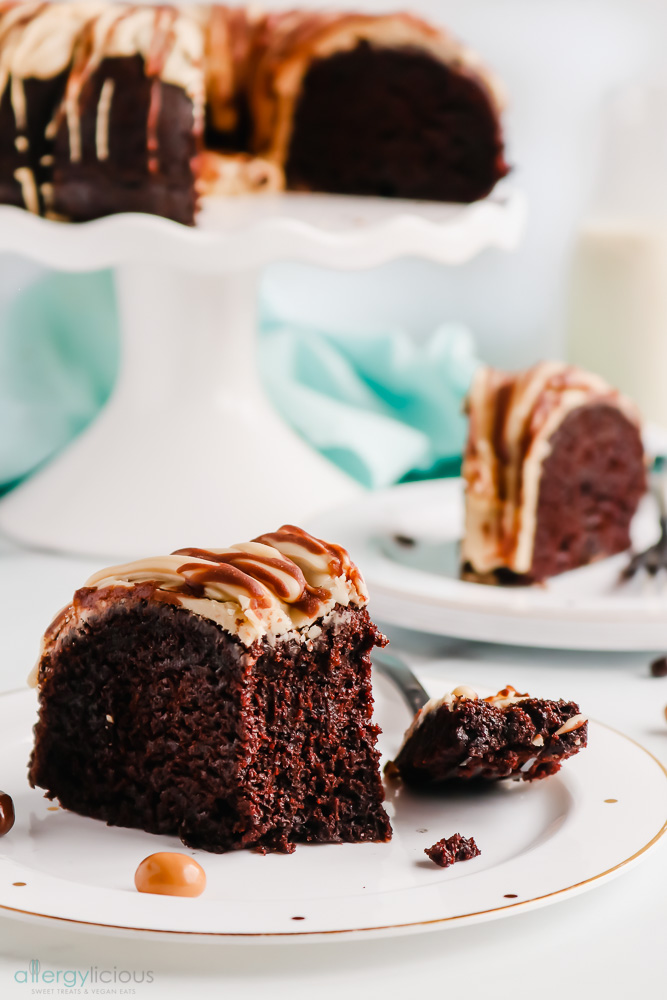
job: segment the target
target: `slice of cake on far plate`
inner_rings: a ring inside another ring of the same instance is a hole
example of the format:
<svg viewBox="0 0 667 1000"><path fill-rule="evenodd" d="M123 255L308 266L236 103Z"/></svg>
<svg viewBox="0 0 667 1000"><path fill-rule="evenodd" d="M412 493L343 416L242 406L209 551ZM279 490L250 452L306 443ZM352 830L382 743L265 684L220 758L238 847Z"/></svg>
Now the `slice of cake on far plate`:
<svg viewBox="0 0 667 1000"><path fill-rule="evenodd" d="M295 527L285 526L278 531L227 549L183 549L173 554L103 570L91 578L48 628L36 671L40 708L28 778L65 808L116 825L179 836L187 845L215 852L244 848L290 852L296 843L385 841L391 838L376 746L379 730L372 720L371 649L386 642L367 614L364 580L343 548L320 541Z"/></svg>
<svg viewBox="0 0 667 1000"><path fill-rule="evenodd" d="M646 470L639 415L636 406L598 376L558 362L544 362L516 375L485 368L478 370L468 398L469 434L462 472L465 485L465 525L461 551L462 577L485 583L534 583L630 548L630 525L646 486Z"/></svg>

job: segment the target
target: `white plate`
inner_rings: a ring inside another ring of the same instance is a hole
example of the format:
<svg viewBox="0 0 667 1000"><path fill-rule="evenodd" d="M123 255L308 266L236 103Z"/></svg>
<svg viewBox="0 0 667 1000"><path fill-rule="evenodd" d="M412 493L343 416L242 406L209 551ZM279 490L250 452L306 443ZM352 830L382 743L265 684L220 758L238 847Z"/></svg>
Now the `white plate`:
<svg viewBox="0 0 667 1000"><path fill-rule="evenodd" d="M664 832L667 815L667 774L657 760L636 743L599 724L591 724L588 749L567 763L559 776L532 784L501 784L477 794L416 797L405 792L391 793L388 804L395 835L389 844L343 845L301 845L291 857L237 852L219 856L193 851L208 875L207 891L196 900L138 894L133 887L134 870L143 857L157 850L188 850L175 839L115 828L49 806L39 790L29 790L25 776L35 710L34 692L20 692L0 697L0 751L2 787L14 797L17 824L0 844L0 906L20 914L86 923L108 934L108 929L231 937L243 941L292 941L404 933L504 917L566 898L613 877L643 856ZM381 676L375 683L377 717L384 728L381 745L386 754L396 754L409 713L391 685ZM478 858L443 871L427 860L423 849L455 831L475 838L483 854Z"/></svg>
<svg viewBox="0 0 667 1000"><path fill-rule="evenodd" d="M667 588L663 579L650 580L643 575L628 583L619 584L619 576L629 557L626 553L551 579L544 587L496 587L460 581L458 553L463 524L462 480L454 479L405 484L370 495L309 522L309 530L345 546L362 570L370 591L372 613L377 620L421 631L467 639L557 649L622 650L667 650ZM643 499L632 527L633 541L639 549L657 540L657 514L651 497ZM400 538L416 540L416 545L401 544Z"/></svg>

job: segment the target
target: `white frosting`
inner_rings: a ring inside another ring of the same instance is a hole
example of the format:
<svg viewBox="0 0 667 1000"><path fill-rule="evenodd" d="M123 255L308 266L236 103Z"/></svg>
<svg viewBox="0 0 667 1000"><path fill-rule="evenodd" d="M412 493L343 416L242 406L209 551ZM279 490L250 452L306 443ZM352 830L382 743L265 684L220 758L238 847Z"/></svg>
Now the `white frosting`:
<svg viewBox="0 0 667 1000"><path fill-rule="evenodd" d="M33 172L28 166L17 168L14 172L14 177L20 185L25 208L34 214L39 214L39 198L38 191Z"/></svg>
<svg viewBox="0 0 667 1000"><path fill-rule="evenodd" d="M83 601L77 599L60 613L45 635L41 655L67 632L100 615L123 599L123 589L130 597L134 588L146 583L155 584L155 599L167 600L219 625L247 646L264 637L271 641L295 638L306 643L320 635L322 622L329 620L338 605L345 607L366 605L367 595L362 578L344 550L314 538L296 528L285 526L275 533L255 541L222 549L197 550L141 560L104 569L91 576L84 586L99 592L97 599Z"/></svg>
<svg viewBox="0 0 667 1000"><path fill-rule="evenodd" d="M111 78L107 78L102 87L98 103L96 118L96 151L98 160L102 161L107 159L109 155L109 127L111 108L115 86L115 81Z"/></svg>
<svg viewBox="0 0 667 1000"><path fill-rule="evenodd" d="M273 193L283 190L285 186L284 172L275 162L243 153L233 154L223 154L211 151L204 151L200 156L200 167L197 182L198 192L204 196L235 196L253 193Z"/></svg>
<svg viewBox="0 0 667 1000"><path fill-rule="evenodd" d="M42 5L40 10L18 34L16 45L12 52L10 70L13 75L25 79L31 78L48 79L64 71L71 62L74 48L84 25L107 9L107 4L97 2L71 3L49 3Z"/></svg>

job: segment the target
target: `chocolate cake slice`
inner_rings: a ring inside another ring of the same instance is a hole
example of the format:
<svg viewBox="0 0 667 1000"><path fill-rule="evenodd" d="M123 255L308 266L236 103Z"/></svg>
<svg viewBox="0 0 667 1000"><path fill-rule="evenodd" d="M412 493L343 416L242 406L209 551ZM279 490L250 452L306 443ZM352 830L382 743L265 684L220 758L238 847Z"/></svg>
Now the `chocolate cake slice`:
<svg viewBox="0 0 667 1000"><path fill-rule="evenodd" d="M544 362L520 374L509 374L482 367L475 376L468 401L469 437L462 472L465 484L465 526L461 552L463 578L485 583L534 583L628 549L630 545L630 524L647 484L639 414L634 404L597 376L558 362Z"/></svg>
<svg viewBox="0 0 667 1000"><path fill-rule="evenodd" d="M190 549L105 570L92 577L46 631L37 671L40 707L28 779L67 809L117 825L178 836L188 845L214 852L245 848L291 852L296 843L385 841L391 837L376 749L379 728L373 724L370 650L386 641L369 619L363 579L343 548L320 541L295 527L287 526L252 542L214 550Z"/></svg>
<svg viewBox="0 0 667 1000"><path fill-rule="evenodd" d="M416 716L405 735L403 743L395 760L388 765L389 773L398 774L406 785L421 787L456 781L513 779L528 781L545 778L558 772L563 762L587 746L587 720L575 702L534 699L508 686L497 694L481 700L473 689L461 686L442 698L430 700Z"/></svg>
<svg viewBox="0 0 667 1000"><path fill-rule="evenodd" d="M294 12L269 16L256 44L256 63L250 85L254 151L284 166L289 189L470 203L485 196L507 172L499 117L503 101L496 83L477 58L446 33L408 14L377 15Z"/></svg>

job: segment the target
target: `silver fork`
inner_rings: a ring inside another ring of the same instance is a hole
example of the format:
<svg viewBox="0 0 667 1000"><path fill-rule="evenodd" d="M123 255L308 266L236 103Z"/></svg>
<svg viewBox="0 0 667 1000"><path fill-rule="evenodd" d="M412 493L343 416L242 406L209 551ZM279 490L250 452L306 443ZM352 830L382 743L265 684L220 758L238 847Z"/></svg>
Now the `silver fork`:
<svg viewBox="0 0 667 1000"><path fill-rule="evenodd" d="M416 714L426 705L430 697L428 693L404 661L391 653L374 651L372 659L374 666L384 675L394 683L411 710Z"/></svg>
<svg viewBox="0 0 667 1000"><path fill-rule="evenodd" d="M628 580L634 577L641 569L654 578L663 569L667 569L667 500L666 496L667 480L667 460L663 457L657 457L649 477L649 487L658 507L660 534L658 541L644 550L634 555L622 573L622 579Z"/></svg>

